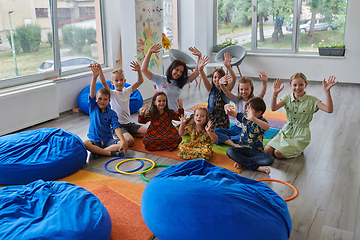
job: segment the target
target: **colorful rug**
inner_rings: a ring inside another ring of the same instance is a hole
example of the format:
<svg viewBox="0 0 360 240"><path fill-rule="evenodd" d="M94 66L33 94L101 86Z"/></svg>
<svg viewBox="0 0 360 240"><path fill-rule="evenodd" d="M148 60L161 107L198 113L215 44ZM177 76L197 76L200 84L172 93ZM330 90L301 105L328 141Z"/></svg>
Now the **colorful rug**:
<svg viewBox="0 0 360 240"><path fill-rule="evenodd" d="M178 156L178 150L176 149L170 152L168 151L150 151L146 150L144 145L141 140L142 139L136 139L135 144L129 148L136 151L137 151L151 154L169 158L181 161L186 161ZM240 173L243 169L239 170L239 169L233 167L234 163L234 161L227 157L226 154L226 149L225 152L225 156L223 152L216 153L215 149L214 151L215 153L208 161L213 164L227 169L234 172Z"/></svg>
<svg viewBox="0 0 360 240"><path fill-rule="evenodd" d="M142 193L145 187L145 185L130 182L83 170L79 170L79 171L67 177L57 180L60 181L65 181L73 183L90 191L96 195L108 210L112 221L112 226L111 239L114 240L121 239L132 240L136 240L140 239L149 240L154 237L153 233L148 229L142 218L140 206Z"/></svg>

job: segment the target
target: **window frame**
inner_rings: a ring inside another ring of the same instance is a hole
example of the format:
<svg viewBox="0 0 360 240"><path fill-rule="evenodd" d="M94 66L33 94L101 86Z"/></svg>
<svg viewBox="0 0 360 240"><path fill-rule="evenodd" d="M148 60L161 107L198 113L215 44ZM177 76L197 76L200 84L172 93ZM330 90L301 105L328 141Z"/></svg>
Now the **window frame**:
<svg viewBox="0 0 360 240"><path fill-rule="evenodd" d="M58 24L57 0L49 0L49 10L51 22L52 30L53 51L54 67L54 71L42 73L38 73L30 75L18 76L17 77L0 80L0 89L11 87L19 85L41 81L48 79L53 79L59 77L63 77L75 74L89 71L87 67L70 70L65 72L61 72L60 47L58 39L59 39L58 32ZM107 65L107 53L105 41L104 11L103 0L99 0L101 24L102 41L103 55L104 63L100 65L103 67Z"/></svg>
<svg viewBox="0 0 360 240"><path fill-rule="evenodd" d="M252 0L252 4L253 12L252 10L251 43L251 48L247 53L255 53L278 54L284 54L282 55L288 54L301 55L318 56L318 52L303 51L299 51L300 33L300 20L302 4L302 0L294 0L293 9L293 23L291 48L287 49L261 49L257 48L257 40L258 42L257 35L258 25L257 18L258 0ZM214 0L214 19L217 20L213 22L215 31L214 30L213 40L215 46L217 42L218 22L218 1ZM345 29L344 35L345 37L346 27Z"/></svg>

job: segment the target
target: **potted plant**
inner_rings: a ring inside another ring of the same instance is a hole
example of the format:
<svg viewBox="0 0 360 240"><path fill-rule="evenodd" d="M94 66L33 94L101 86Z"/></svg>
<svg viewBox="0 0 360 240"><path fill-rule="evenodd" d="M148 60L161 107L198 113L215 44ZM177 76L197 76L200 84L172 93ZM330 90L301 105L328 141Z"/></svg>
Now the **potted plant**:
<svg viewBox="0 0 360 240"><path fill-rule="evenodd" d="M229 37L227 37L225 41L222 43L218 45L213 46L213 52L218 52L222 49L228 46L236 45L238 44L238 40L235 40Z"/></svg>
<svg viewBox="0 0 360 240"><path fill-rule="evenodd" d="M327 45L320 44L318 47L320 57L321 56L344 56L345 50L345 45L341 44Z"/></svg>

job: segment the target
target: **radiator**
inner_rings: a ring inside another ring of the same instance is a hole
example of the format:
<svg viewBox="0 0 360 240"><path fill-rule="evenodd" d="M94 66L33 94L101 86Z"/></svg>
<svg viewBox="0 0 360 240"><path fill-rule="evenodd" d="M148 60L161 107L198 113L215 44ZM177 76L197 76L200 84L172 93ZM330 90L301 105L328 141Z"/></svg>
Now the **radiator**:
<svg viewBox="0 0 360 240"><path fill-rule="evenodd" d="M0 136L49 120L59 117L59 111L56 84L51 82L40 84L38 83L25 85L0 91Z"/></svg>

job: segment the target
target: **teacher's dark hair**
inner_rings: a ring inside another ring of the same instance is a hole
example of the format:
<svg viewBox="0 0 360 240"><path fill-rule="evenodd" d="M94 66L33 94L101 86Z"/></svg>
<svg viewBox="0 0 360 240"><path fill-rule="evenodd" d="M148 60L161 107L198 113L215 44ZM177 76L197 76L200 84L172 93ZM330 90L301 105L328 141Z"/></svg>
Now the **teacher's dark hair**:
<svg viewBox="0 0 360 240"><path fill-rule="evenodd" d="M176 59L170 64L166 72L167 81L170 83L170 80L176 80L176 86L178 86L181 90L186 83L186 82L188 75L188 69L186 65L183 61ZM172 70L179 66L183 66L184 68L184 70L181 76L177 79L173 79L172 76Z"/></svg>

